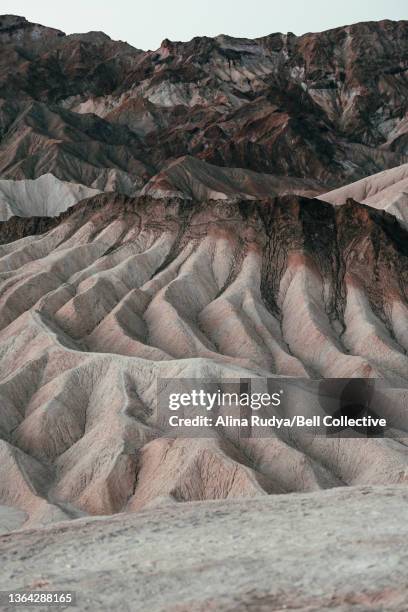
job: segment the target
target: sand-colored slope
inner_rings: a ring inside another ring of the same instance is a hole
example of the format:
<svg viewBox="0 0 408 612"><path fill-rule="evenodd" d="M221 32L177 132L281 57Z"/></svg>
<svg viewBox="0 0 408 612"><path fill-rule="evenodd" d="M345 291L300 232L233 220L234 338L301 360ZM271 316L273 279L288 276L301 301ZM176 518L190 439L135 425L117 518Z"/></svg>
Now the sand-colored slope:
<svg viewBox="0 0 408 612"><path fill-rule="evenodd" d="M91 197L97 194L99 190L90 188L83 185L60 180L51 174L45 174L34 180L0 180L0 221L4 221L13 216L26 217L53 217L57 216L81 200Z"/></svg>
<svg viewBox="0 0 408 612"><path fill-rule="evenodd" d="M408 164L404 164L391 169L383 171L345 186L317 196L321 200L338 205L344 204L349 197L357 201L387 212L394 215L406 225L408 224Z"/></svg>

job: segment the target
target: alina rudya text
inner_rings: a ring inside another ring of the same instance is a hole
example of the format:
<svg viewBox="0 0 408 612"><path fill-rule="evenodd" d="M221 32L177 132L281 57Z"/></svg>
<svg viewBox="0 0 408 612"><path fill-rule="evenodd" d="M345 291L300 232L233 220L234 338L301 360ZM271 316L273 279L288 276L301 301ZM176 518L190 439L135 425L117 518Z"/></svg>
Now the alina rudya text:
<svg viewBox="0 0 408 612"><path fill-rule="evenodd" d="M295 415L289 418L281 418L276 416L264 417L253 415L247 417L219 416L216 418L200 415L189 418L176 415L169 416L169 426L175 427L270 427L279 429L285 427L318 427L322 426L329 427L386 427L387 423L385 418L367 416L363 416L359 418L350 418L345 415L339 417L315 415L311 417L306 417L303 415Z"/></svg>

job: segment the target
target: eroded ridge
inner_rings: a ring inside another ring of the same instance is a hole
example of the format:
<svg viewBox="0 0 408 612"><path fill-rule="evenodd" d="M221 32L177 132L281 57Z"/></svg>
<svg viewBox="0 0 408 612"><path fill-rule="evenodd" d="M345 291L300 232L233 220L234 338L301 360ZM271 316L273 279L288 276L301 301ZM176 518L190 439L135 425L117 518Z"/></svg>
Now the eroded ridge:
<svg viewBox="0 0 408 612"><path fill-rule="evenodd" d="M310 490L346 485L406 482L408 453L401 439L319 439L293 442L276 433L265 439L236 440L227 431L212 439L169 439L162 436L156 408L157 377L226 378L259 376L330 377L378 377L404 383L408 380L407 233L394 217L350 200L340 208L321 201L294 196L241 202L140 198L104 194L82 202L54 219L11 219L1 225L0 268L0 399L1 504L21 509L26 526L84 514L107 514L172 501L197 500Z"/></svg>

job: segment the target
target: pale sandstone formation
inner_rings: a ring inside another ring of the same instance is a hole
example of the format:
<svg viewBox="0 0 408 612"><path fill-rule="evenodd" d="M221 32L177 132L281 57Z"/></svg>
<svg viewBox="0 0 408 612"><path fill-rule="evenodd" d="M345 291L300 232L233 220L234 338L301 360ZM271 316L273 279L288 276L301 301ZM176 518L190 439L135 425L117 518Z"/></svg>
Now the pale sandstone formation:
<svg viewBox="0 0 408 612"><path fill-rule="evenodd" d="M235 378L287 376L294 377L381 377L393 382L392 405L398 415L408 377L407 336L407 266L406 233L391 216L350 201L339 208L317 200L292 196L260 201L190 203L184 199L129 198L105 194L86 200L57 217L38 221L44 234L25 236L33 220L13 218L2 224L3 237L12 232L22 238L0 246L0 318L1 474L0 503L27 513L26 527L86 514L108 514L172 502L315 490L347 485L401 483L408 481L408 454L400 432L383 439L291 439L279 433L260 439L239 439L229 427L212 439L170 439L163 435L164 415L157 411L157 378ZM317 405L296 393L286 402L290 411L301 405L313 413Z"/></svg>
<svg viewBox="0 0 408 612"><path fill-rule="evenodd" d="M51 174L45 174L34 180L0 180L0 221L4 221L13 216L24 217L55 217L80 201L93 196L100 192L96 189L92 189L82 185L59 180Z"/></svg>
<svg viewBox="0 0 408 612"><path fill-rule="evenodd" d="M408 223L408 163L403 165L369 176L356 182L326 193L317 196L318 198L336 205L343 205L349 197L374 208L385 211L396 216L406 227Z"/></svg>

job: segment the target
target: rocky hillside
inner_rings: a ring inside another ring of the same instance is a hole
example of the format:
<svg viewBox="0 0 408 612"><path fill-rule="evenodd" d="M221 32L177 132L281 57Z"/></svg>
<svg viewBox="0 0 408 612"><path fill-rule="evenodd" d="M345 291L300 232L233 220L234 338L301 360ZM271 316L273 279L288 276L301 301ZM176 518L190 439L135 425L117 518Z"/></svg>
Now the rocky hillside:
<svg viewBox="0 0 408 612"><path fill-rule="evenodd" d="M94 188L133 194L174 159L188 155L214 165L318 181L324 191L408 161L408 22L362 23L311 35L276 34L253 40L224 36L195 38L187 43L164 41L157 51L141 51L98 32L65 36L62 32L27 22L23 17L0 16L0 178L34 179L49 171L62 180L81 183Z"/></svg>

